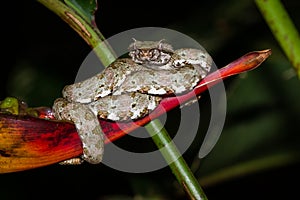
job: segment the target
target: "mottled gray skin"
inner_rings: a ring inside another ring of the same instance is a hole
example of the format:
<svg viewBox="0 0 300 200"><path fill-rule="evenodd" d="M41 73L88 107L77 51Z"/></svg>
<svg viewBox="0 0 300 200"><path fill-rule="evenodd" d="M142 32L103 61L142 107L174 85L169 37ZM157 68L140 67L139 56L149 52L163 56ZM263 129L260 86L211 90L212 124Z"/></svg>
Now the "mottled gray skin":
<svg viewBox="0 0 300 200"><path fill-rule="evenodd" d="M66 86L62 91L63 97L58 99L54 102L53 109L56 118L62 120L68 120L74 123L83 144L83 152L82 159L90 163L100 163L102 159L104 148L104 135L98 121L98 117L111 120L118 121L141 118L156 108L164 95L174 94L178 94L192 90L200 80L204 78L209 71L212 64L212 60L208 53L204 51L196 49L179 49L174 51L171 45L162 41L139 41L135 40L129 47L129 54L131 58L118 59L100 73L88 79L81 82ZM76 161L70 161L71 164Z"/></svg>

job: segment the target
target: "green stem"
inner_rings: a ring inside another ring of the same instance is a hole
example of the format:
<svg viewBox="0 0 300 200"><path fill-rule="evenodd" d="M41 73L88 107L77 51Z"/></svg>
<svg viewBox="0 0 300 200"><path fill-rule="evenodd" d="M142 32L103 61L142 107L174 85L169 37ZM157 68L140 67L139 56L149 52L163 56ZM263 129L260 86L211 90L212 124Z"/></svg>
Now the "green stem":
<svg viewBox="0 0 300 200"><path fill-rule="evenodd" d="M165 130L158 119L152 121L145 126L148 132L152 137L155 143L160 150L163 156L168 163L172 171L175 175L177 179L184 189L192 199L207 199L199 184L188 166L175 146L166 130ZM88 23L71 9L61 2L57 0L37 0L58 15L65 21L93 48L95 48L95 52L98 56L102 63L106 66L115 60L115 57L112 50L110 49L108 44L104 43L105 39L104 38L99 30ZM99 43L104 44L99 47Z"/></svg>
<svg viewBox="0 0 300 200"><path fill-rule="evenodd" d="M299 80L300 78L300 39L299 34L296 28L293 23L284 7L279 0L255 0L256 4L257 5L271 30L273 34L276 38L283 50L295 69L297 73Z"/></svg>
<svg viewBox="0 0 300 200"><path fill-rule="evenodd" d="M68 24L86 41L88 45L92 47L96 55L97 55L104 66L107 66L116 59L113 51L109 45L105 42L105 38L97 28L84 20L84 18L79 15L72 9L66 5L62 2L57 0L36 0L56 14Z"/></svg>
<svg viewBox="0 0 300 200"><path fill-rule="evenodd" d="M166 130L163 126L159 120L155 119L146 125L145 127L151 136L154 142L161 152L161 153L176 177L178 181L188 194L191 199L203 199L203 200L207 199L197 180L193 174L170 137Z"/></svg>

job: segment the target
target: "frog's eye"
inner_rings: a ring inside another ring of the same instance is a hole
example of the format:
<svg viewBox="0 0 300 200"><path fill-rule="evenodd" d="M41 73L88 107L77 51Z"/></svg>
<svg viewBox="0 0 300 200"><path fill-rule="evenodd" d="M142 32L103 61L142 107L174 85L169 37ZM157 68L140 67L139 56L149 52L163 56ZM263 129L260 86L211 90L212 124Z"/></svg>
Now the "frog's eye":
<svg viewBox="0 0 300 200"><path fill-rule="evenodd" d="M156 48L149 50L150 60L154 60L158 59L158 58L160 55L160 50Z"/></svg>

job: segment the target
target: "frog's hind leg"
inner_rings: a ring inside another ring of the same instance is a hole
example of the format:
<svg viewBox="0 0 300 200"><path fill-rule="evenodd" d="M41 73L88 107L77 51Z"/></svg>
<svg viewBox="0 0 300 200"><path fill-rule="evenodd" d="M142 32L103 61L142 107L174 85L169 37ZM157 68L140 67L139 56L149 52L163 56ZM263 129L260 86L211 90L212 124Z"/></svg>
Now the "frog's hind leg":
<svg viewBox="0 0 300 200"><path fill-rule="evenodd" d="M86 105L78 103L69 102L61 97L54 102L53 109L55 117L60 120L67 120L72 121L75 125L83 146L83 152L82 159L90 163L95 164L100 163L102 159L104 151L104 135L101 128L97 117ZM71 160L66 162L67 164L78 163L78 161Z"/></svg>

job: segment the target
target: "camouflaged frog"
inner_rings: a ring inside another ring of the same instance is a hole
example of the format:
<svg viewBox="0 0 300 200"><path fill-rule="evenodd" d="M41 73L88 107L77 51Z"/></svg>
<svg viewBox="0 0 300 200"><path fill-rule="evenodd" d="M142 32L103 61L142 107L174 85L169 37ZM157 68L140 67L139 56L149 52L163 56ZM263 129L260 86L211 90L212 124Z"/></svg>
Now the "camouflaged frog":
<svg viewBox="0 0 300 200"><path fill-rule="evenodd" d="M194 88L201 79L203 79L210 70L212 63L212 59L206 51L197 49L188 48L184 48L173 50L172 46L163 40L157 41L139 41L135 40L129 47L129 56L132 58L124 58L118 59L111 64L100 73L86 80L65 87L62 92L63 98L56 99L53 106L53 111L56 118L60 120L68 120L74 123L83 145L83 154L81 158L87 162L95 164L101 162L104 150L104 136L97 117L109 120L120 121L132 119L133 120L140 118L148 114L157 107L163 97L170 95L175 95L190 91ZM71 158L70 164L74 163Z"/></svg>

